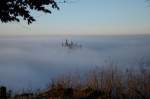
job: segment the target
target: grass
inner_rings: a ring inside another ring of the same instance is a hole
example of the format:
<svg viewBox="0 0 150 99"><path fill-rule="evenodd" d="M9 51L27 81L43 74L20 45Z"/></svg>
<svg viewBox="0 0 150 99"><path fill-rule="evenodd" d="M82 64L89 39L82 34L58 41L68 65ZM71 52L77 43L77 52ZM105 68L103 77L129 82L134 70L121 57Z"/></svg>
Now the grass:
<svg viewBox="0 0 150 99"><path fill-rule="evenodd" d="M43 91L33 92L33 95L28 98L24 98L27 99L75 99L150 99L150 69L147 65L143 64L145 65L140 64L136 69L130 69L122 70L116 67L118 67L118 66L111 63L112 64L108 64L105 66L101 67L97 67L84 73L70 73L58 76L58 77L51 80L46 90Z"/></svg>

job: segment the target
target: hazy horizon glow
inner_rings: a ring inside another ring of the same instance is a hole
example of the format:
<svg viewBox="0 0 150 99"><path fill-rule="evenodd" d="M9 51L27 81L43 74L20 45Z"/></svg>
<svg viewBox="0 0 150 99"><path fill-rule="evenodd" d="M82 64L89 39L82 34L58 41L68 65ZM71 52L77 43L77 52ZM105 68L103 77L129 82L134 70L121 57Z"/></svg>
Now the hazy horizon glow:
<svg viewBox="0 0 150 99"><path fill-rule="evenodd" d="M0 23L0 36L5 35L58 35L107 35L120 34L118 35L125 34L150 34L150 7L148 7L149 3L144 0L92 0L75 0L77 1L73 3L59 4L60 8L59 12L55 9L51 15L47 14L39 13L33 13L37 21L30 25L29 26L23 21L20 23Z"/></svg>

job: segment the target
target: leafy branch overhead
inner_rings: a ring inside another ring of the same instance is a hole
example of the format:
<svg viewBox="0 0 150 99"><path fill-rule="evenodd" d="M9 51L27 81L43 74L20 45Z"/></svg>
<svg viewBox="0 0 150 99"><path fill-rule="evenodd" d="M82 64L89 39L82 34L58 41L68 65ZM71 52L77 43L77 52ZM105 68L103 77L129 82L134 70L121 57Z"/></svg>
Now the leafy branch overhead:
<svg viewBox="0 0 150 99"><path fill-rule="evenodd" d="M20 19L21 17L29 23L27 24L31 24L34 20L35 22L35 18L31 15L30 11L31 12L32 10L37 11L41 11L47 13L51 13L50 7L51 8L55 9L59 9L59 8L55 0L0 0L0 18L1 22L5 22L4 23L15 21L20 22Z"/></svg>

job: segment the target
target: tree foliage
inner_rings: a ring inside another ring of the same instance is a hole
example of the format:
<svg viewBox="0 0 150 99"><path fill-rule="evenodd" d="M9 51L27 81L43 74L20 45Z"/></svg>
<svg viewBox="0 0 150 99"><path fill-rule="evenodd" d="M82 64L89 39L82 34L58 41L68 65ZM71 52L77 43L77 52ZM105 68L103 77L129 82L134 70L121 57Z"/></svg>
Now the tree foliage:
<svg viewBox="0 0 150 99"><path fill-rule="evenodd" d="M0 0L0 18L1 22L5 22L4 23L15 21L20 22L20 18L24 18L22 19L25 20L29 23L27 24L31 24L34 20L35 22L35 18L31 15L31 12L32 10L37 11L41 11L45 13L51 13L50 7L51 8L55 9L59 9L59 8L55 0Z"/></svg>

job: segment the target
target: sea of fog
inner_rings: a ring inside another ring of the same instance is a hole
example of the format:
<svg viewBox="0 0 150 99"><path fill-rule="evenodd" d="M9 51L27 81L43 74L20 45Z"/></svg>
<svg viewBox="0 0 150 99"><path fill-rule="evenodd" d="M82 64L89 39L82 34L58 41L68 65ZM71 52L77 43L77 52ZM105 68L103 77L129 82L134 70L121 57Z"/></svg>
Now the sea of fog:
<svg viewBox="0 0 150 99"><path fill-rule="evenodd" d="M136 67L139 62L143 62L149 65L150 63L150 35L140 35L138 36L42 36L32 37L34 36L28 37L0 37L0 85L4 85L11 89L18 89L29 88L36 89L45 87L49 83L50 79L61 74L65 73L78 71L79 72L85 71L95 67L96 66L104 66L105 62L109 62L110 61L117 65L123 69ZM62 43L66 40L74 42L83 46L80 48L73 48L71 49L67 47L62 47Z"/></svg>

